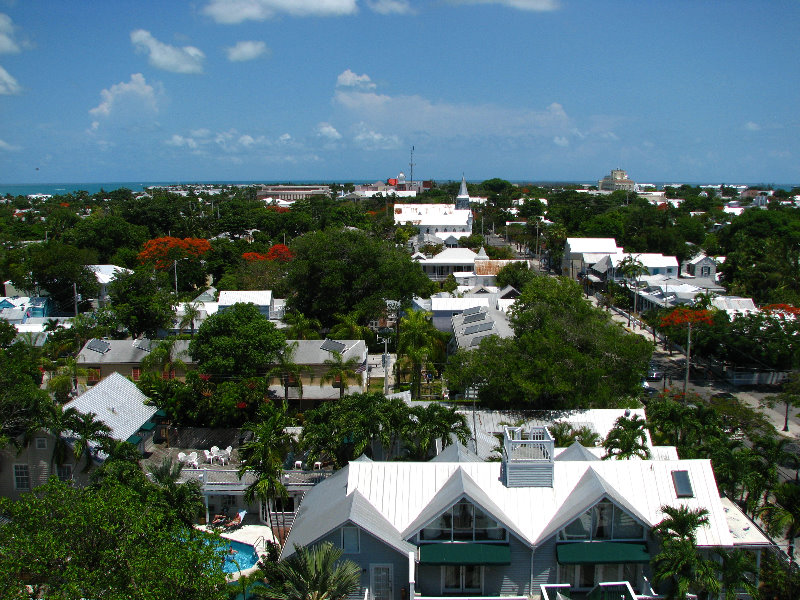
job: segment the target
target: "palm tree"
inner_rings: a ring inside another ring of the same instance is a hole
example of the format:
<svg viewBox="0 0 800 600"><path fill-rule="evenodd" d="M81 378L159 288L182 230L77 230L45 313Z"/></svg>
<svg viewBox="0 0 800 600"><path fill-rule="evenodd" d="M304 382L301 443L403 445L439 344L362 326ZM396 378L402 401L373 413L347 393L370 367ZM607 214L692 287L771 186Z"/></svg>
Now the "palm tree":
<svg viewBox="0 0 800 600"><path fill-rule="evenodd" d="M324 364L327 369L320 379L322 383L330 382L334 386L338 383L340 387L340 399L344 396L345 390L349 387L348 382L357 377L356 371L361 364L357 357L353 357L344 361L342 354L334 351L333 358L324 360Z"/></svg>
<svg viewBox="0 0 800 600"><path fill-rule="evenodd" d="M152 481L157 485L166 506L173 512L177 520L191 530L198 516L204 509L203 497L199 482L193 479L182 484L178 483L181 474L182 466L180 462L173 462L172 457L164 457L162 463L149 469Z"/></svg>
<svg viewBox="0 0 800 600"><path fill-rule="evenodd" d="M198 319L201 312L199 304L187 302L183 304L183 315L179 323L179 327L181 334L188 325L191 330L191 337L193 337L195 332L195 323Z"/></svg>
<svg viewBox="0 0 800 600"><path fill-rule="evenodd" d="M51 463L59 466L63 465L69 447L63 434L72 431L76 428L79 414L75 409L71 407L64 410L59 406L53 405L49 415L46 419L45 424L51 435L55 438L54 443L53 452L51 456Z"/></svg>
<svg viewBox="0 0 800 600"><path fill-rule="evenodd" d="M789 429L788 425L790 409L792 407L796 408L800 406L800 372L792 372L784 383L782 391L778 395L769 396L763 399L762 404L773 407L777 404L782 404L785 410L783 431L788 433Z"/></svg>
<svg viewBox="0 0 800 600"><path fill-rule="evenodd" d="M88 413L76 413L73 423L73 432L77 438L75 442L73 450L76 457L76 464L80 461L81 457L85 456L86 462L83 471L85 472L89 470L92 459L96 454L95 443L101 447L109 444L111 428L102 421L98 419L96 413L90 412Z"/></svg>
<svg viewBox="0 0 800 600"><path fill-rule="evenodd" d="M617 269L625 278L625 283L627 288L629 278L633 280L638 285L638 278L645 274L649 274L648 270L638 258L631 255L628 255L620 262ZM638 293L634 289L634 303L633 312L636 314ZM631 327L631 316L629 312L628 317L628 327Z"/></svg>
<svg viewBox="0 0 800 600"><path fill-rule="evenodd" d="M637 456L643 459L649 459L651 455L647 440L645 420L638 415L634 415L630 418L623 416L618 418L603 443L606 454L603 459L615 457L619 460L631 458Z"/></svg>
<svg viewBox="0 0 800 600"><path fill-rule="evenodd" d="M60 365L49 379L47 383L47 388L60 403L65 403L69 400L70 394L76 389L78 377L84 377L88 374L88 370L79 367L75 358L71 356L67 357L58 361Z"/></svg>
<svg viewBox="0 0 800 600"><path fill-rule="evenodd" d="M399 352L405 355L412 364L412 395L418 399L421 394L422 369L429 363L431 358L436 357L445 350L439 333L430 321L431 313L424 311L410 311L400 320L400 331L398 343Z"/></svg>
<svg viewBox="0 0 800 600"><path fill-rule="evenodd" d="M321 323L318 319L306 317L303 313L295 311L289 311L284 314L283 320L289 326L285 331L287 339L307 340L320 338L319 331L321 327Z"/></svg>
<svg viewBox="0 0 800 600"><path fill-rule="evenodd" d="M335 314L334 316L339 322L332 327L328 335L332 339L362 339L366 340L372 338L374 335L369 327L359 324L359 312L352 312L345 314Z"/></svg>
<svg viewBox="0 0 800 600"><path fill-rule="evenodd" d="M426 460L437 439L441 439L443 448L453 443L453 436L462 444L466 445L470 437L470 432L465 415L456 412L455 408L448 408L441 404L434 402L424 407L416 406L410 409L412 418L410 427L407 427L404 437L405 444L410 456L414 460Z"/></svg>
<svg viewBox="0 0 800 600"><path fill-rule="evenodd" d="M253 438L239 447L239 453L242 461L238 476L243 477L247 471L255 475L255 481L245 489L245 499L251 503L256 497L266 504L266 511L271 529L278 534L278 539L283 542L284 531L278 524L273 522L273 513L270 503L277 504L277 500L284 500L287 496L286 490L282 482L283 468L283 461L291 446L291 438L285 429L293 423L286 413L286 404L277 405L261 404L258 410L256 421L245 423L241 429L252 432Z"/></svg>
<svg viewBox="0 0 800 600"><path fill-rule="evenodd" d="M692 510L684 506L676 507L662 505L661 510L667 516L651 530L661 538L661 551L652 560L653 578L656 583L666 582L669 586L667 595L668 599L685 600L690 592L702 592L717 593L720 588L720 583L716 576L717 563L700 555L696 543L697 528L709 525L708 512L705 508Z"/></svg>
<svg viewBox="0 0 800 600"><path fill-rule="evenodd" d="M297 546L293 555L280 563L267 563L266 568L269 583L269 587L265 595L276 600L342 600L360 587L361 569L356 563L349 560L340 560L344 551L328 542L311 547Z"/></svg>
<svg viewBox="0 0 800 600"><path fill-rule="evenodd" d="M755 560L751 553L741 549L730 551L720 549L715 552L722 558L719 569L722 591L722 597L726 600L738 600L740 590L753 598L758 598L759 593L756 581L757 568Z"/></svg>
<svg viewBox="0 0 800 600"><path fill-rule="evenodd" d="M781 483L775 488L772 501L763 506L759 512L764 520L771 535L782 535L789 540L789 551L790 559L793 559L794 540L800 535L800 484L788 481Z"/></svg>
<svg viewBox="0 0 800 600"><path fill-rule="evenodd" d="M160 341L141 362L142 370L149 371L160 372L162 378L169 379L176 369L186 369L186 364L179 356L185 355L185 351L176 351L177 337L171 336Z"/></svg>
<svg viewBox="0 0 800 600"><path fill-rule="evenodd" d="M705 509L690 509L682 505L680 507L664 506L661 507L662 512L667 516L653 528L654 533L659 535L663 539L689 540L696 544L696 532L700 527L704 527L709 524L708 511Z"/></svg>
<svg viewBox="0 0 800 600"><path fill-rule="evenodd" d="M295 385L298 389L299 404L302 404L303 389L302 374L310 371L308 366L298 364L294 362L294 355L299 343L295 341L286 345L284 349L278 356L278 361L270 370L268 375L279 379L284 388L285 395L284 400L288 406L289 388Z"/></svg>

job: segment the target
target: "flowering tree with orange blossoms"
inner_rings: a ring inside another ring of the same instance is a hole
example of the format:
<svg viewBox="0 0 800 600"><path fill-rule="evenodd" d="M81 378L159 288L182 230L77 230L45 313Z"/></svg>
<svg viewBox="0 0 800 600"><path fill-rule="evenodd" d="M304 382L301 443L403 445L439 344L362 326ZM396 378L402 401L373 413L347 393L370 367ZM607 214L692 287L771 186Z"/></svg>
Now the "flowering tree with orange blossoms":
<svg viewBox="0 0 800 600"><path fill-rule="evenodd" d="M271 261L288 262L294 258L294 255L286 245L282 244L276 244L271 247L266 256L266 259Z"/></svg>
<svg viewBox="0 0 800 600"><path fill-rule="evenodd" d="M146 241L143 248L137 257L141 263L152 262L157 270L165 270L171 266L173 261L186 258L195 259L202 257L212 249L209 240L198 238L178 238L167 236Z"/></svg>
<svg viewBox="0 0 800 600"><path fill-rule="evenodd" d="M247 252L242 254L242 257L245 261L250 262L262 261L269 260L266 255L255 252Z"/></svg>
<svg viewBox="0 0 800 600"><path fill-rule="evenodd" d="M662 318L661 323L661 327L681 327L685 325L687 329L686 370L683 393L685 398L688 386L691 352L691 336L692 326L696 324L713 324L713 317L711 311L707 310L696 310L686 307L678 307Z"/></svg>

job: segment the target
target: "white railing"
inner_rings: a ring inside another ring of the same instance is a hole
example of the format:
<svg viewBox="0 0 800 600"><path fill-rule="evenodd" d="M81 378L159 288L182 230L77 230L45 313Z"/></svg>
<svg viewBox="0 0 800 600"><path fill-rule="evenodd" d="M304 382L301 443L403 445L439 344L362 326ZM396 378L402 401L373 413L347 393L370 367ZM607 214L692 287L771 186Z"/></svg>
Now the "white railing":
<svg viewBox="0 0 800 600"><path fill-rule="evenodd" d="M504 432L504 451L508 460L517 461L552 461L554 456L554 440L546 427L531 427L527 429L520 427L505 427Z"/></svg>
<svg viewBox="0 0 800 600"><path fill-rule="evenodd" d="M561 590L566 590L568 596L571 585L569 584L540 584L540 591L542 600L557 600L558 594ZM552 598L551 598L547 590L551 590L555 592Z"/></svg>

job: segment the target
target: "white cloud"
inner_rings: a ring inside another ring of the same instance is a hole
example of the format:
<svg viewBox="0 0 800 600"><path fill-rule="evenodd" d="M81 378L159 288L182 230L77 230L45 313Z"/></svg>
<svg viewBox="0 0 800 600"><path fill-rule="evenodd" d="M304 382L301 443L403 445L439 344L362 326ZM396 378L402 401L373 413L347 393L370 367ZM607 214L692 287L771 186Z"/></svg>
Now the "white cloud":
<svg viewBox="0 0 800 600"><path fill-rule="evenodd" d="M412 14L413 11L407 0L367 0L367 6L373 11L377 13L386 15L391 14Z"/></svg>
<svg viewBox="0 0 800 600"><path fill-rule="evenodd" d="M317 135L325 138L329 140L334 141L338 140L342 138L342 136L335 127L330 124L325 122L320 122L317 127Z"/></svg>
<svg viewBox="0 0 800 600"><path fill-rule="evenodd" d="M759 131L761 130L761 126L754 122L750 121L746 123L745 122L744 128L749 131Z"/></svg>
<svg viewBox="0 0 800 600"><path fill-rule="evenodd" d="M199 128L191 131L187 135L175 134L162 142L168 146L187 149L196 154L212 155L216 154L220 157L232 160L236 159L239 155L246 155L260 149L272 147L285 143L292 138L287 134L271 139L264 135L255 135L248 133L242 133L235 129L230 129L225 131L213 132L206 128Z"/></svg>
<svg viewBox="0 0 800 600"><path fill-rule="evenodd" d="M176 73L183 73L187 74L202 73L203 67L204 53L196 47L190 46L185 46L181 48L163 43L154 38L148 31L140 29L133 31L130 35L131 41L138 51L147 53L149 57L149 63L156 68Z"/></svg>
<svg viewBox="0 0 800 600"><path fill-rule="evenodd" d="M281 14L299 17L318 17L339 16L355 14L358 9L356 0L210 0L202 11L216 22L226 24L235 24L250 20L261 21L269 19Z"/></svg>
<svg viewBox="0 0 800 600"><path fill-rule="evenodd" d="M281 143L285 143L290 141L291 139L291 135L287 133L280 135L278 139Z"/></svg>
<svg viewBox="0 0 800 600"><path fill-rule="evenodd" d="M557 145L561 147L565 147L569 145L569 140L564 136L556 136L553 138L553 142Z"/></svg>
<svg viewBox="0 0 800 600"><path fill-rule="evenodd" d="M196 149L198 146L197 142L192 138L186 137L176 134L174 134L171 138L165 141L165 144L170 146L177 147L186 147L190 149Z"/></svg>
<svg viewBox="0 0 800 600"><path fill-rule="evenodd" d="M495 4L502 5L507 7L525 11L544 12L553 11L560 8L560 4L559 0L448 0L453 4Z"/></svg>
<svg viewBox="0 0 800 600"><path fill-rule="evenodd" d="M158 113L158 92L154 86L149 85L141 73L136 73L131 75L130 81L117 83L106 89L100 90L101 100L99 105L89 110L89 114L95 117L109 117L113 114L123 111L127 112L133 110L139 112ZM92 125L93 129L97 129L96 120Z"/></svg>
<svg viewBox="0 0 800 600"><path fill-rule="evenodd" d="M15 78L11 75L0 65L0 95L14 95L20 93L22 89Z"/></svg>
<svg viewBox="0 0 800 600"><path fill-rule="evenodd" d="M353 87L366 90L375 88L376 84L372 82L370 77L367 74L359 75L348 69L337 76L337 87Z"/></svg>
<svg viewBox="0 0 800 600"><path fill-rule="evenodd" d="M418 95L392 96L349 89L337 89L334 94L334 106L342 110L343 116L357 123L366 123L373 131L392 131L404 135L426 136L444 138L471 137L510 137L545 136L551 139L556 136L566 136L575 126L560 104L552 103L543 110L534 110L502 107L493 105L480 105L437 103Z"/></svg>
<svg viewBox="0 0 800 600"><path fill-rule="evenodd" d="M15 146L8 143L1 139L0 140L0 150L4 151L8 151L11 152L19 150L20 148L19 146Z"/></svg>
<svg viewBox="0 0 800 600"><path fill-rule="evenodd" d="M269 53L269 50L263 41L240 41L235 46L226 48L225 51L229 61L238 62L253 60L261 56Z"/></svg>
<svg viewBox="0 0 800 600"><path fill-rule="evenodd" d="M15 28L11 19L7 14L0 13L0 54L14 53L18 53L22 50L14 38L14 32Z"/></svg>
<svg viewBox="0 0 800 600"><path fill-rule="evenodd" d="M371 129L364 123L360 123L357 127L357 132L353 139L356 144L368 150L389 150L398 148L400 145L400 139L395 135L385 135Z"/></svg>

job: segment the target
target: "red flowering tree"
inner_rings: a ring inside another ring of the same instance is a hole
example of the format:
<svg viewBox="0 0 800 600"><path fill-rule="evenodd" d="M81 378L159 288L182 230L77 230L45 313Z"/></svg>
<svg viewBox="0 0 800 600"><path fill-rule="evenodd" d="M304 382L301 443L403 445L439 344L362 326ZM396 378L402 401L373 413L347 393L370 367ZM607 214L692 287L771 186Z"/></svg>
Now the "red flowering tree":
<svg viewBox="0 0 800 600"><path fill-rule="evenodd" d="M282 244L276 244L271 247L266 256L266 259L271 261L288 262L294 258L294 255L286 245Z"/></svg>
<svg viewBox="0 0 800 600"><path fill-rule="evenodd" d="M209 240L198 238L178 238L167 236L146 241L143 248L137 257L141 263L152 262L156 269L165 270L172 266L173 261L187 258L192 259L197 259L202 257L212 249Z"/></svg>
<svg viewBox="0 0 800 600"><path fill-rule="evenodd" d="M245 261L250 262L263 261L268 260L266 255L255 252L247 252L242 254L242 257Z"/></svg>
<svg viewBox="0 0 800 600"><path fill-rule="evenodd" d="M685 398L688 386L691 352L691 333L693 325L701 324L705 324L709 325L713 324L713 316L710 310L698 310L686 307L678 307L663 317L661 321L661 327L681 327L686 326L687 330L686 365L686 369L683 393Z"/></svg>

